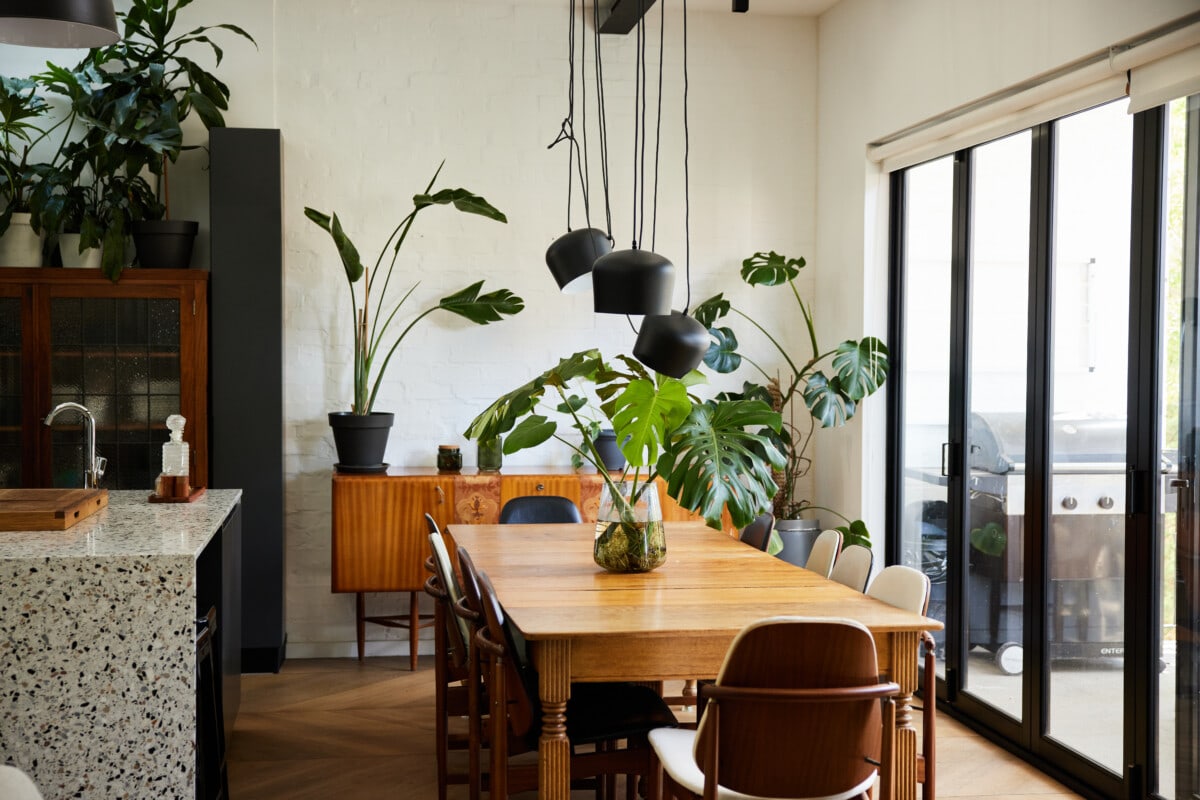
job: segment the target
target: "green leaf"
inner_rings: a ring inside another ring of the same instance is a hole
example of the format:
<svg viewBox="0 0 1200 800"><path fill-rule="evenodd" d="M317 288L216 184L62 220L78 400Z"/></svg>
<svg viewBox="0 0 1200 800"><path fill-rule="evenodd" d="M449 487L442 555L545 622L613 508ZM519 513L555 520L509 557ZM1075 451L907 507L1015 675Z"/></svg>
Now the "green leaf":
<svg viewBox="0 0 1200 800"><path fill-rule="evenodd" d="M728 314L731 308L730 302L723 297L722 292L704 301L693 309L692 316L707 328L712 328L715 322Z"/></svg>
<svg viewBox="0 0 1200 800"><path fill-rule="evenodd" d="M772 251L767 253L758 252L743 261L741 275L744 281L751 285L757 285L774 286L783 284L794 279L806 264L803 258L791 259Z"/></svg>
<svg viewBox="0 0 1200 800"><path fill-rule="evenodd" d="M734 526L744 528L763 510L770 507L770 502L777 489L771 468L783 468L785 457L766 436L746 431L748 427L766 427L777 432L781 425L781 416L759 401L728 401L721 403L706 403L694 406L685 421L672 432L657 466L660 473L667 479L667 493L682 506L703 516L710 527L721 529L722 511L727 507Z"/></svg>
<svg viewBox="0 0 1200 800"><path fill-rule="evenodd" d="M637 467L652 466L657 462L670 432L686 418L692 407L684 385L678 380L666 378L659 384L640 378L630 382L621 393L602 406L612 422L621 450L630 465Z"/></svg>
<svg viewBox="0 0 1200 800"><path fill-rule="evenodd" d="M737 352L738 342L735 333L727 327L709 328L709 332L713 339L704 357L704 364L714 371L720 374L727 374L735 371L742 365L742 356Z"/></svg>
<svg viewBox="0 0 1200 800"><path fill-rule="evenodd" d="M857 545L869 548L871 547L870 535L866 525L860 518L852 521L849 525L838 526L836 529L843 534L842 549L851 545Z"/></svg>
<svg viewBox="0 0 1200 800"><path fill-rule="evenodd" d="M192 107L199 115L207 129L224 127L224 119L219 109L204 95L197 92L193 92L186 95Z"/></svg>
<svg viewBox="0 0 1200 800"><path fill-rule="evenodd" d="M364 268L357 249L342 228L338 217L335 212L332 216L330 232L342 261L348 281L352 284L361 279L364 273Z"/></svg>
<svg viewBox="0 0 1200 800"><path fill-rule="evenodd" d="M413 200L415 207L419 209L436 204L442 205L453 204L455 208L463 212L475 214L506 223L507 219L505 215L481 197L463 188L441 190L432 195L426 194L419 194L414 196Z"/></svg>
<svg viewBox="0 0 1200 800"><path fill-rule="evenodd" d="M877 390L885 381L889 371L888 350L882 341L874 337L866 337L860 343L849 339L838 346L833 359L833 367L837 370L840 383L847 397L854 401L860 401Z"/></svg>
<svg viewBox="0 0 1200 800"><path fill-rule="evenodd" d="M456 314L481 325L499 321L506 315L514 315L524 309L524 300L507 289L502 289L482 295L478 294L484 282L481 280L453 294L439 300L437 307Z"/></svg>
<svg viewBox="0 0 1200 800"><path fill-rule="evenodd" d="M803 391L804 400L812 416L824 427L841 427L856 411L855 401L847 396L840 384L840 379L836 376L831 380L819 371L811 374L808 379Z"/></svg>
<svg viewBox="0 0 1200 800"><path fill-rule="evenodd" d="M538 446L549 439L555 432L558 424L540 415L532 415L522 420L508 435L504 440L503 448L504 454L512 454L526 448Z"/></svg>

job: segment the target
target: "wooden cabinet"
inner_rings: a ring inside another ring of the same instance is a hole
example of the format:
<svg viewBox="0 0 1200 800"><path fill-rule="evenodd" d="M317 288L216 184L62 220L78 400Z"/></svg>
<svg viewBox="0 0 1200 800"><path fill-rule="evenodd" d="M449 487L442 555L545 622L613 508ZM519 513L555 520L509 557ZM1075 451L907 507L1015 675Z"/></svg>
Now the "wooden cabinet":
<svg viewBox="0 0 1200 800"><path fill-rule="evenodd" d="M65 416L50 429L41 420L56 404L70 400L87 406L96 418L96 452L109 460L103 486L110 488L150 489L161 468L161 444L168 438L164 422L169 414L181 414L188 420L184 438L190 446L192 484L206 486L208 475L207 362L207 271L127 269L115 284L95 270L0 268L0 488L81 486L84 454L82 421Z"/></svg>
<svg viewBox="0 0 1200 800"><path fill-rule="evenodd" d="M418 621L416 601L427 577L423 564L429 553L424 513L430 513L443 530L450 524L496 524L503 503L514 497L540 494L566 496L578 505L585 521L595 522L603 481L601 475L562 468L513 468L503 473L438 474L431 468L393 468L383 475L353 475L334 472L332 486L331 591L357 593L358 652L361 659L364 645L363 622L376 622L389 626L410 627L410 649L415 654ZM399 617L367 617L362 596L366 592L410 592L410 613ZM662 481L658 483L664 518L668 521L698 520L667 496Z"/></svg>

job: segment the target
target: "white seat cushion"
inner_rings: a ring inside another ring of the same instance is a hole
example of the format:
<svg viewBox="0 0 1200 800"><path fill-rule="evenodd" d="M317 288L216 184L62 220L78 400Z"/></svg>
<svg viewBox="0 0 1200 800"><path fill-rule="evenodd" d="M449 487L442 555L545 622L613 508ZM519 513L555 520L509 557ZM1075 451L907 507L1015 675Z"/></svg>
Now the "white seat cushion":
<svg viewBox="0 0 1200 800"><path fill-rule="evenodd" d="M7 800L42 800L42 796L33 781L19 769L8 765L0 765L0 798Z"/></svg>
<svg viewBox="0 0 1200 800"><path fill-rule="evenodd" d="M659 728L649 732L649 741L665 771L681 786L697 795L702 795L704 788L704 776L696 762L693 753L696 731L673 728ZM722 787L718 787L718 799L723 800L847 800L860 795L873 785L876 776L874 772L861 784L846 792L822 798L765 798L733 791Z"/></svg>

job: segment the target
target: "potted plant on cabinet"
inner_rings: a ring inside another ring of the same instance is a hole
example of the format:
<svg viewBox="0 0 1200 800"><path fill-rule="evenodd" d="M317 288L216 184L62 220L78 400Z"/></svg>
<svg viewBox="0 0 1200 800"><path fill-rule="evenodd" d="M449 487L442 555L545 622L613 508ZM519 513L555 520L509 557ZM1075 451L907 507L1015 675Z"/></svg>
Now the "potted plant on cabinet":
<svg viewBox="0 0 1200 800"><path fill-rule="evenodd" d="M687 388L701 378L697 372L680 379L649 373L636 359L620 356L624 370L612 369L594 349L563 358L559 364L496 400L472 422L465 434L468 438L489 439L504 435L504 451L508 454L541 444L552 437L566 444L577 456L593 465L604 480L593 558L602 567L613 572L646 572L664 563L666 547L655 479L662 476L668 494L686 509L699 513L711 527L720 529L726 508L735 526L744 527L767 506L777 489L771 470L783 467L784 457L767 434L746 429L753 427L779 432L781 416L762 401L730 399L702 402L690 396ZM575 387L576 382L592 386L628 463L623 473L615 478L606 469L589 429L593 421L580 414L587 401ZM558 401L553 407L583 439L579 444L559 434L558 423L538 407L548 388L555 392Z"/></svg>
<svg viewBox="0 0 1200 800"><path fill-rule="evenodd" d="M182 152L196 147L183 145L182 124L194 111L207 129L224 126L223 111L228 109L229 88L185 53L190 53L190 45L209 45L219 67L224 51L210 38L212 30L225 29L254 43L254 39L240 27L230 24L203 26L175 35L177 12L192 0L132 0L129 11L116 14L123 25L123 39L112 45L91 50L74 72L102 76L104 95L91 114L80 114L86 123L102 132L106 145L123 147L126 177L132 178L147 168L154 177L158 202L138 210L140 217L130 221L140 266L186 268L190 263L192 244L199 226L196 221L170 219L168 163L174 163Z"/></svg>
<svg viewBox="0 0 1200 800"><path fill-rule="evenodd" d="M483 281L479 281L441 299L413 316L394 339L387 334L419 282L412 285L394 303L388 291L400 251L418 214L427 207L442 205L504 223L507 217L481 197L463 188L431 191L441 169L440 165L423 193L413 196L413 208L395 227L383 245L373 267L368 271L336 213L326 214L306 206L305 215L329 234L339 255L350 290L354 354L353 371L353 397L350 410L328 414L338 454L338 468L343 471L379 471L384 468L383 457L394 416L391 412L375 412L374 407L388 364L406 336L420 320L437 310L448 311L482 326L520 312L525 302L506 288L481 294ZM363 287L361 300L354 288L361 280ZM391 256L385 270L380 269L391 248Z"/></svg>
<svg viewBox="0 0 1200 800"><path fill-rule="evenodd" d="M765 383L745 382L742 394L730 396L758 398L780 412L784 421L776 443L786 455L786 463L776 476L780 490L775 499L776 528L789 529L788 520L799 520L805 511L824 510L840 518L845 524L835 527L843 533L843 544L870 545L869 532L863 520L849 518L832 509L797 496L796 486L812 464L807 452L818 423L823 427L841 427L853 416L862 400L883 385L889 370L888 351L883 342L874 337L843 341L831 350L822 350L817 342L811 306L803 301L794 281L806 263L803 258L791 258L772 252L757 252L742 262L741 277L750 286L785 286L790 289L806 325L811 355L803 360L793 357L781 342L750 315L732 306L720 293L696 307L694 317L708 328L713 339L704 363L718 373L732 373L745 362L757 369ZM738 352L738 339L730 327L716 327L716 322L733 311L764 335L777 350L788 368L776 377ZM780 542L774 542L771 550L778 550Z"/></svg>
<svg viewBox="0 0 1200 800"><path fill-rule="evenodd" d="M42 240L32 215L31 199L38 187L38 169L43 165L30 163L30 153L57 125L44 130L39 124L46 116L50 106L37 93L36 83L32 80L0 76L0 205L0 266L39 267L42 261Z"/></svg>
<svg viewBox="0 0 1200 800"><path fill-rule="evenodd" d="M125 99L128 89L121 75L112 80L88 64L76 72L49 63L47 72L36 77L50 92L63 96L69 103L68 138L77 119L85 121L82 137L62 143L55 160L43 173L43 189L34 196L35 214L44 230L57 237L64 266L77 266L88 257L114 282L131 259L129 236L133 223L163 213L152 188L137 170L143 162L136 152L143 146L113 132L129 124ZM143 128L136 135L145 140L176 140L179 127L172 118L152 115L142 120Z"/></svg>

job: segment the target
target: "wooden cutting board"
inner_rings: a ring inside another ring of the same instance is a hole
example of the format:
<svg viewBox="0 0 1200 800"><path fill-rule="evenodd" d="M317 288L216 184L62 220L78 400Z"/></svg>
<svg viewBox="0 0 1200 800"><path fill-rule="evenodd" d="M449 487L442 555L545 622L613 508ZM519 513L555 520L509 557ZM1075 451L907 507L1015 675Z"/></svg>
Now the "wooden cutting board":
<svg viewBox="0 0 1200 800"><path fill-rule="evenodd" d="M108 489L0 489L0 531L59 531L67 529L108 505Z"/></svg>

